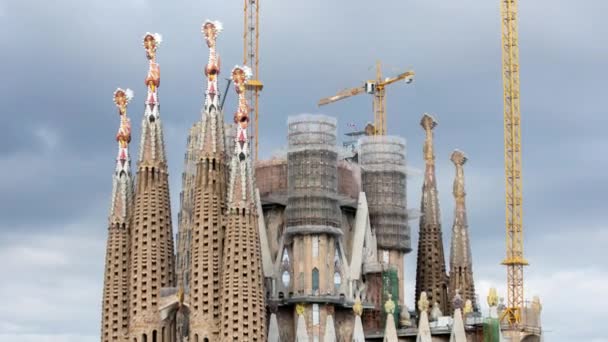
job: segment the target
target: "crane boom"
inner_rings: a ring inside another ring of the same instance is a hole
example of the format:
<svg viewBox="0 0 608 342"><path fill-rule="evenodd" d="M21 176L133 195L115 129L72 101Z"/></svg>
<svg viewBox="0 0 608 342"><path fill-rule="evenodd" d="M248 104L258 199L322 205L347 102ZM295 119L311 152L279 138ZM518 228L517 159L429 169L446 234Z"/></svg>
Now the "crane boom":
<svg viewBox="0 0 608 342"><path fill-rule="evenodd" d="M406 80L408 84L413 80L414 72L412 71L408 71L391 78L382 79L382 75L380 61L377 61L376 68L376 80L372 81L367 81L363 86L349 89L342 90L333 96L324 98L318 102L318 106L320 106L328 104L366 92L370 94L374 95L373 103L374 121L373 130L375 135L386 135L386 113L385 109L386 105L385 94L385 87L400 80Z"/></svg>
<svg viewBox="0 0 608 342"><path fill-rule="evenodd" d="M318 103L318 106L320 106L335 102L346 98L360 94L364 92L364 87L358 87L356 88L346 89L339 92L336 95L329 97L321 99Z"/></svg>
<svg viewBox="0 0 608 342"><path fill-rule="evenodd" d="M524 257L523 246L521 154L521 126L519 68L519 55L517 21L517 0L501 0L502 30L502 64L504 103L504 129L506 197L506 259L501 263L507 266L507 307L501 318L512 326L517 326L521 320L521 312L524 302L524 290L523 267L528 264Z"/></svg>
<svg viewBox="0 0 608 342"><path fill-rule="evenodd" d="M253 150L254 161L258 161L259 129L259 93L263 88L263 84L259 79L259 14L260 0L244 0L244 30L243 34L244 44L244 59L243 64L251 67L252 75L251 79L246 84L248 101L252 106L254 124L250 126L253 131L251 135L253 138Z"/></svg>

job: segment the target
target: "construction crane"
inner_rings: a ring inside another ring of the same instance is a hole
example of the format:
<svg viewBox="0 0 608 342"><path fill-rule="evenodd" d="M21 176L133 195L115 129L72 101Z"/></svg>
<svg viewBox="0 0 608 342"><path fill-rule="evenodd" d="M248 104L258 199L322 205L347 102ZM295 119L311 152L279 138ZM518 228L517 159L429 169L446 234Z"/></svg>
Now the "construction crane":
<svg viewBox="0 0 608 342"><path fill-rule="evenodd" d="M253 138L254 161L258 161L259 129L259 93L263 88L263 84L259 79L259 10L260 0L244 0L244 31L243 35L244 45L244 59L243 64L251 67L252 75L250 79L246 84L248 102L253 106L251 110L253 114L254 125L249 125L254 132L249 132Z"/></svg>
<svg viewBox="0 0 608 342"><path fill-rule="evenodd" d="M524 287L523 268L529 263L524 259L523 244L522 203L521 133L519 62L519 55L517 21L517 0L500 0L501 4L502 28L502 67L504 102L504 138L505 160L506 196L506 259L501 263L507 267L507 307L501 317L501 321L507 323L512 327L518 327L521 321L521 313L524 302Z"/></svg>
<svg viewBox="0 0 608 342"><path fill-rule="evenodd" d="M404 80L408 83L411 83L415 74L413 71L408 71L391 78L382 79L381 65L380 61L377 61L376 66L376 80L366 81L363 86L342 90L333 96L321 99L318 103L318 106L322 106L340 100L363 93L374 95L373 105L374 119L374 128L372 133L375 135L386 135L386 110L385 87L400 80Z"/></svg>

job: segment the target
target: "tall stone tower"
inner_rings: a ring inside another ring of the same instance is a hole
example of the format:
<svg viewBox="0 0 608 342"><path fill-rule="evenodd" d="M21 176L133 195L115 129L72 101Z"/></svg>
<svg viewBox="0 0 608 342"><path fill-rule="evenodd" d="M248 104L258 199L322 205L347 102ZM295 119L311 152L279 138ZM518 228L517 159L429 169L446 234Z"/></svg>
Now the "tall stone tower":
<svg viewBox="0 0 608 342"><path fill-rule="evenodd" d="M426 138L423 150L425 162L425 170L422 193L417 261L416 280L416 301L420 298L422 291L426 292L430 304L437 302L442 312L447 313L448 306L447 287L447 279L441 227L440 213L436 180L435 175L435 159L433 143L433 130L437 123L431 115L424 114L420 122L426 133Z"/></svg>
<svg viewBox="0 0 608 342"><path fill-rule="evenodd" d="M160 35L147 33L144 38L144 44L149 62L149 69L145 82L148 89L143 120L135 192L135 202L132 219L130 239L130 299L129 303L130 317L129 323L130 341L160 341L162 336L168 336L168 327L161 320L158 310L161 288L174 286L175 279L174 270L174 253L168 178L168 174L157 92L160 81L160 71L156 59L156 50L161 41Z"/></svg>
<svg viewBox="0 0 608 342"><path fill-rule="evenodd" d="M298 323L296 336L307 334L312 341L321 340L324 335L328 318L334 314L334 305L324 299L326 295L336 295L344 277L341 271L341 252L339 246L339 239L342 234L341 225L341 215L338 198L338 181L336 139L336 119L320 115L301 115L288 118L288 194L286 212L286 223L285 240L291 241L291 253L290 258L293 262L293 277L288 282L295 296L302 299L295 316L300 320L305 320L305 324ZM302 331L301 326L306 326L306 333Z"/></svg>
<svg viewBox="0 0 608 342"><path fill-rule="evenodd" d="M372 296L377 312L387 316L382 306L390 297L398 303L395 316L398 317L400 308L404 303L404 256L411 251L410 229L408 223L406 196L406 144L404 139L396 136L371 136L359 139L359 160L361 167L361 186L366 195L369 209L369 218L371 226L376 235L379 260L382 265L382 286L375 286L376 294Z"/></svg>
<svg viewBox="0 0 608 342"><path fill-rule="evenodd" d="M125 90L118 88L114 94L114 101L119 109L120 121L120 127L116 137L118 144L118 153L113 181L112 198L109 221L105 268L102 311L101 342L124 341L128 336L128 265L130 218L133 198L133 184L131 175L128 145L131 139L131 130L130 121L127 115L127 105L132 97L132 93L129 89Z"/></svg>
<svg viewBox="0 0 608 342"><path fill-rule="evenodd" d="M184 158L184 168L182 174L182 190L180 193L180 210L178 214L178 225L177 246L176 265L177 287L183 289L189 287L191 268L191 257L190 248L192 229L194 222L194 209L195 193L196 169L199 159L200 144L201 120L197 120L192 126L188 135L186 150Z"/></svg>
<svg viewBox="0 0 608 342"><path fill-rule="evenodd" d="M217 79L220 71L219 57L216 53L216 39L222 28L221 23L207 20L201 28L210 51L208 63L204 71L208 79L201 127L199 152L195 182L194 216L190 241L191 265L189 284L190 302L190 341L218 341L221 315L220 292L220 284L224 224L222 216L225 210L226 196L226 179L227 175L225 149L223 116L221 112Z"/></svg>
<svg viewBox="0 0 608 342"><path fill-rule="evenodd" d="M451 160L454 164L456 169L456 174L453 187L453 193L455 200L454 221L452 231L450 258L449 291L449 298L453 298L458 290L463 301L470 300L476 309L474 280L473 278L471 250L468 227L465 203L465 189L464 172L463 167L467 160L467 158L463 152L456 150L451 154Z"/></svg>
<svg viewBox="0 0 608 342"><path fill-rule="evenodd" d="M221 282L222 286L222 301L221 306L222 312L221 335L219 341L251 341L266 342L266 309L265 311L261 253L257 217L257 207L254 195L254 187L247 132L250 111L246 100L245 85L252 73L248 67L235 67L232 72L232 77L238 96L238 108L234 120L237 125L234 150L231 158L226 220Z"/></svg>

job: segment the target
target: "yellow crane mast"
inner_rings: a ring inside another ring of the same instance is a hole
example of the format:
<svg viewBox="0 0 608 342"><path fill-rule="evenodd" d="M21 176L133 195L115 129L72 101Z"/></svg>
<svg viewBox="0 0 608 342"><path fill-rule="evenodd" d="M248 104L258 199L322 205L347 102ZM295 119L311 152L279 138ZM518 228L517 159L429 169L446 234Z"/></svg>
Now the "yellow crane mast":
<svg viewBox="0 0 608 342"><path fill-rule="evenodd" d="M519 55L517 21L517 0L501 0L502 30L502 68L504 99L504 133L505 155L506 201L506 259L501 263L507 266L507 307L500 319L513 327L518 326L521 321L521 313L524 302L524 288L523 267L528 264L524 257L523 246L522 201L521 134L519 63Z"/></svg>
<svg viewBox="0 0 608 342"><path fill-rule="evenodd" d="M362 86L354 88L342 90L333 96L324 98L318 102L318 106L322 106L343 99L360 94L365 92L374 96L373 104L374 120L374 135L386 135L386 110L385 87L400 80L404 80L408 83L411 83L415 74L413 71L407 71L394 77L382 79L381 65L380 61L377 61L376 66L376 80L368 81Z"/></svg>
<svg viewBox="0 0 608 342"><path fill-rule="evenodd" d="M259 93L263 88L263 84L259 79L259 10L260 0L244 0L244 31L243 35L244 45L244 59L243 64L251 67L252 73L250 80L246 82L247 95L249 103L253 105L252 109L254 125L249 126L254 130L251 133L254 142L253 147L254 151L253 153L254 161L258 161L259 129Z"/></svg>

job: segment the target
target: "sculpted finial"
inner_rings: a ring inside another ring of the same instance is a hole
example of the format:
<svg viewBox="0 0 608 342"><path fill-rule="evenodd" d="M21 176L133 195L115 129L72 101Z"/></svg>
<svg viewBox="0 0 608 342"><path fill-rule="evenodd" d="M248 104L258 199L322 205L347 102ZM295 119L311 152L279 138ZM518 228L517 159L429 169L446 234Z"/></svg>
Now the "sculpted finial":
<svg viewBox="0 0 608 342"><path fill-rule="evenodd" d="M121 121L118 133L117 134L116 139L121 149L126 149L131 140L131 130L130 121L127 115L127 106L130 101L133 97L133 92L129 89L124 90L118 87L114 93L114 102L118 108ZM123 156L118 159L126 159L126 155Z"/></svg>
<svg viewBox="0 0 608 342"><path fill-rule="evenodd" d="M465 302L465 305L463 311L464 315L466 315L473 312L474 309L473 308L472 301L469 299L468 298Z"/></svg>
<svg viewBox="0 0 608 342"><path fill-rule="evenodd" d="M206 20L203 24L201 30L205 38L207 45L210 49L210 54L208 63L205 69L205 74L209 79L209 81L215 81L220 71L220 61L219 57L216 53L216 46L217 38L219 34L222 30L222 24L218 21L214 21Z"/></svg>
<svg viewBox="0 0 608 342"><path fill-rule="evenodd" d="M458 203L464 201L465 193L463 164L464 165L468 159L465 154L461 151L455 150L452 154L450 159L454 164L456 168L456 175L453 186L453 194L457 202Z"/></svg>
<svg viewBox="0 0 608 342"><path fill-rule="evenodd" d="M363 308L360 296L358 294L355 301L355 302L353 306L353 311L357 316L361 316L363 312Z"/></svg>
<svg viewBox="0 0 608 342"><path fill-rule="evenodd" d="M432 131L437 124L437 121L430 115L425 113L421 120L421 125L424 129L426 134L425 144L423 149L424 155L425 160L427 164L433 164L435 159L433 147L433 135Z"/></svg>
<svg viewBox="0 0 608 342"><path fill-rule="evenodd" d="M428 311L429 306L429 302L427 298L427 295L425 291L424 291L422 292L421 293L420 298L418 302L418 309L420 312L427 311Z"/></svg>
<svg viewBox="0 0 608 342"><path fill-rule="evenodd" d="M395 306L394 300L393 302L392 300L392 296L389 292L388 297L388 298L384 305L385 312L388 314L394 314Z"/></svg>
<svg viewBox="0 0 608 342"><path fill-rule="evenodd" d="M296 305L296 312L298 316L304 315L305 311L305 307L303 303L302 305L301 303Z"/></svg>
<svg viewBox="0 0 608 342"><path fill-rule="evenodd" d="M497 292L496 288L490 288L489 291L489 293L487 297L487 302L489 306L490 307L494 307L498 305L498 299Z"/></svg>
<svg viewBox="0 0 608 342"><path fill-rule="evenodd" d="M245 94L246 86L246 82L251 78L252 74L251 69L246 66L241 67L236 66L232 69L231 76L232 80L233 80L238 97L238 107L237 111L234 116L234 122L239 125L243 129L247 129L249 121L249 114L250 110L246 98Z"/></svg>
<svg viewBox="0 0 608 342"><path fill-rule="evenodd" d="M143 39L143 46L146 51L146 55L150 63L149 71L145 81L145 84L153 91L155 91L155 88L159 86L160 80L160 73L158 65L156 62L156 51L162 40L162 36L157 33L151 33L147 32Z"/></svg>

